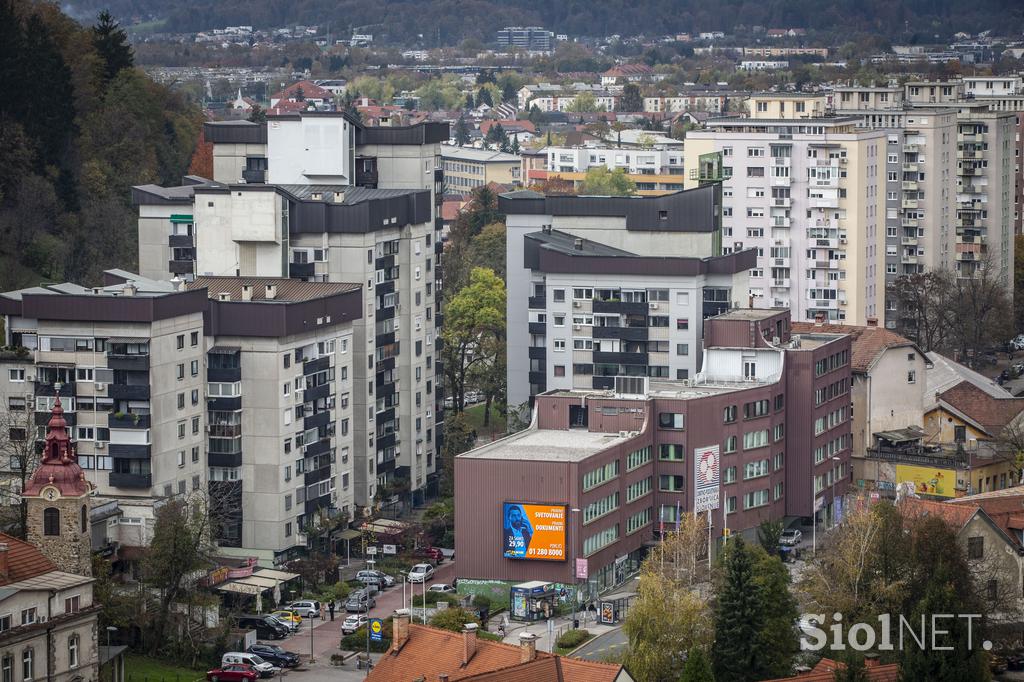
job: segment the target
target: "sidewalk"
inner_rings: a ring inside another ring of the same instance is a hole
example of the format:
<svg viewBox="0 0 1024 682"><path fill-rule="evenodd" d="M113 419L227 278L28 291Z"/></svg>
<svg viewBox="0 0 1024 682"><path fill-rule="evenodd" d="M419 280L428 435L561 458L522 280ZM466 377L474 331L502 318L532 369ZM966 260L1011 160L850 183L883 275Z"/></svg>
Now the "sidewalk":
<svg viewBox="0 0 1024 682"><path fill-rule="evenodd" d="M510 621L503 642L514 645L518 645L520 641L519 637L524 632L529 632L537 637L536 648L540 651L551 652L553 645L553 640L557 640L560 635L572 628L572 616L552 617L552 635L549 636L548 621L540 621L529 623L517 621ZM614 625L601 624L595 621L596 615L592 612L579 611L578 616L580 620L580 628L585 629L595 637L617 629L621 627L621 623ZM497 635L498 629L507 613L502 613L490 619L487 630Z"/></svg>

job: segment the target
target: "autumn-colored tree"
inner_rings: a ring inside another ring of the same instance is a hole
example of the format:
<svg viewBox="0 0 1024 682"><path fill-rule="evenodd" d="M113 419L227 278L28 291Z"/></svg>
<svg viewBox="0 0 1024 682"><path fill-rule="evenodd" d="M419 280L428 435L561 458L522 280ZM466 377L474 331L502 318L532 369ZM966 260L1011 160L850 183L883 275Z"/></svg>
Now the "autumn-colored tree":
<svg viewBox="0 0 1024 682"><path fill-rule="evenodd" d="M206 141L204 133L200 132L198 140L190 162L189 170L189 174L209 179L213 179L213 143Z"/></svg>

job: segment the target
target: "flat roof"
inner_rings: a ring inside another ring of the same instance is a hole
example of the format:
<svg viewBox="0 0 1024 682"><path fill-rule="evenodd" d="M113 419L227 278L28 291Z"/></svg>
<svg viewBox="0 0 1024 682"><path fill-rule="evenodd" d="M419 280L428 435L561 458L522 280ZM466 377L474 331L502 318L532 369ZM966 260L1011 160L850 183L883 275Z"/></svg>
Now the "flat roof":
<svg viewBox="0 0 1024 682"><path fill-rule="evenodd" d="M460 458L521 460L567 462L578 462L627 440L632 436L622 437L617 433L592 432L580 429L569 429L565 430L532 428L508 437L482 446L459 455Z"/></svg>
<svg viewBox="0 0 1024 682"><path fill-rule="evenodd" d="M785 308L769 308L765 309L753 308L735 308L708 319L723 320L745 320L750 321L768 319L788 310Z"/></svg>
<svg viewBox="0 0 1024 682"><path fill-rule="evenodd" d="M506 163L519 162L519 157L515 155L487 149L480 149L441 144L441 154L443 159L463 160L475 162L490 163L495 163L502 162Z"/></svg>
<svg viewBox="0 0 1024 682"><path fill-rule="evenodd" d="M187 284L187 289L192 290L207 288L209 298L216 300L221 293L229 293L232 301L242 301L243 286L247 285L252 286L251 302L301 302L360 290L361 285L356 283L309 282L290 278L229 276L199 276ZM272 300L266 297L266 285L273 285L277 288L275 296Z"/></svg>

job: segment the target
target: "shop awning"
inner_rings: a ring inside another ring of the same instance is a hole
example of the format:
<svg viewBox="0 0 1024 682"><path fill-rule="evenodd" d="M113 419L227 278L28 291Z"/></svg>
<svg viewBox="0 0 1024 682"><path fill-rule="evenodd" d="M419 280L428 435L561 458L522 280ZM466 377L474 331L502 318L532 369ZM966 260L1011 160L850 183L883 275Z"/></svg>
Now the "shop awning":
<svg viewBox="0 0 1024 682"><path fill-rule="evenodd" d="M254 575L249 577L239 579L233 582L241 584L250 585L262 590L271 589L279 585L280 581Z"/></svg>
<svg viewBox="0 0 1024 682"><path fill-rule="evenodd" d="M251 595L257 594L262 591L259 587L238 582L229 582L216 586L217 591Z"/></svg>
<svg viewBox="0 0 1024 682"><path fill-rule="evenodd" d="M361 537L361 533L357 530L353 529L345 529L340 531L335 531L332 535L333 538L339 540L346 540L350 541Z"/></svg>
<svg viewBox="0 0 1024 682"><path fill-rule="evenodd" d="M285 582L299 577L299 574L271 569L258 569L252 576L256 578L262 578L272 580L278 582Z"/></svg>

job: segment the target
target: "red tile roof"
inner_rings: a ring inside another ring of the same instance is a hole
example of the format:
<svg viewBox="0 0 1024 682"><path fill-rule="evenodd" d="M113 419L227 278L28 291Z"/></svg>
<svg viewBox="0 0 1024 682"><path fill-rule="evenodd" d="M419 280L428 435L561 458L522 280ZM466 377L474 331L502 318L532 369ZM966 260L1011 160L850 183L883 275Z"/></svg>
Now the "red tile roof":
<svg viewBox="0 0 1024 682"><path fill-rule="evenodd" d="M493 680L519 682L613 682L623 669L619 665L588 662L554 656L545 652L537 651L535 660L524 664L521 659L521 647L477 638L475 652L466 665L462 664L464 634L410 623L408 640L399 649L394 647L379 660L367 679L371 682L410 682L417 679L436 680L444 673L451 682Z"/></svg>
<svg viewBox="0 0 1024 682"><path fill-rule="evenodd" d="M1024 410L1024 398L997 398L979 388L972 383L965 380L938 395L938 399L972 420L992 436L996 436Z"/></svg>
<svg viewBox="0 0 1024 682"><path fill-rule="evenodd" d="M0 542L8 544L7 559L8 570L6 576L0 575L0 586L8 585L58 570L56 566L48 559L34 545L0 532Z"/></svg>
<svg viewBox="0 0 1024 682"><path fill-rule="evenodd" d="M941 518L955 530L960 531L980 509L979 505L971 504L960 504L954 505L947 503L907 497L901 500L899 504L902 511L908 516L915 517L937 516Z"/></svg>
<svg viewBox="0 0 1024 682"><path fill-rule="evenodd" d="M991 518L994 523L1006 533L1017 547L1018 551L1024 552L1024 545L1021 541L1021 530L1024 530L1024 486L1020 486L968 496L950 501L951 506L977 505Z"/></svg>
<svg viewBox="0 0 1024 682"><path fill-rule="evenodd" d="M288 100L296 96L299 88L302 88L302 94L305 99L320 99L328 101L332 100L334 96L332 92L323 88L308 80L302 80L288 86L283 90L271 95L271 99Z"/></svg>
<svg viewBox="0 0 1024 682"><path fill-rule="evenodd" d="M867 372L879 356L888 348L901 347L913 347L923 354L912 341L890 331L883 327L827 324L817 324L809 322L791 322L791 332L795 334L814 333L826 333L847 334L852 337L852 357L851 364L853 371L863 373Z"/></svg>
<svg viewBox="0 0 1024 682"><path fill-rule="evenodd" d="M613 76L617 77L622 76L641 76L653 73L653 69L645 64L623 64L612 67L601 75L606 76Z"/></svg>
<svg viewBox="0 0 1024 682"><path fill-rule="evenodd" d="M818 663L811 671L790 677L764 681L767 682L788 682L794 680L801 682L834 682L836 670L845 668L845 664L831 659L823 658ZM868 659L865 663L868 682L896 682L899 678L898 664L880 664L876 661Z"/></svg>
<svg viewBox="0 0 1024 682"><path fill-rule="evenodd" d="M489 119L481 122L479 127L481 134L487 135L491 128L499 123L506 132L524 132L536 133L536 128L532 121L526 120L493 120Z"/></svg>

